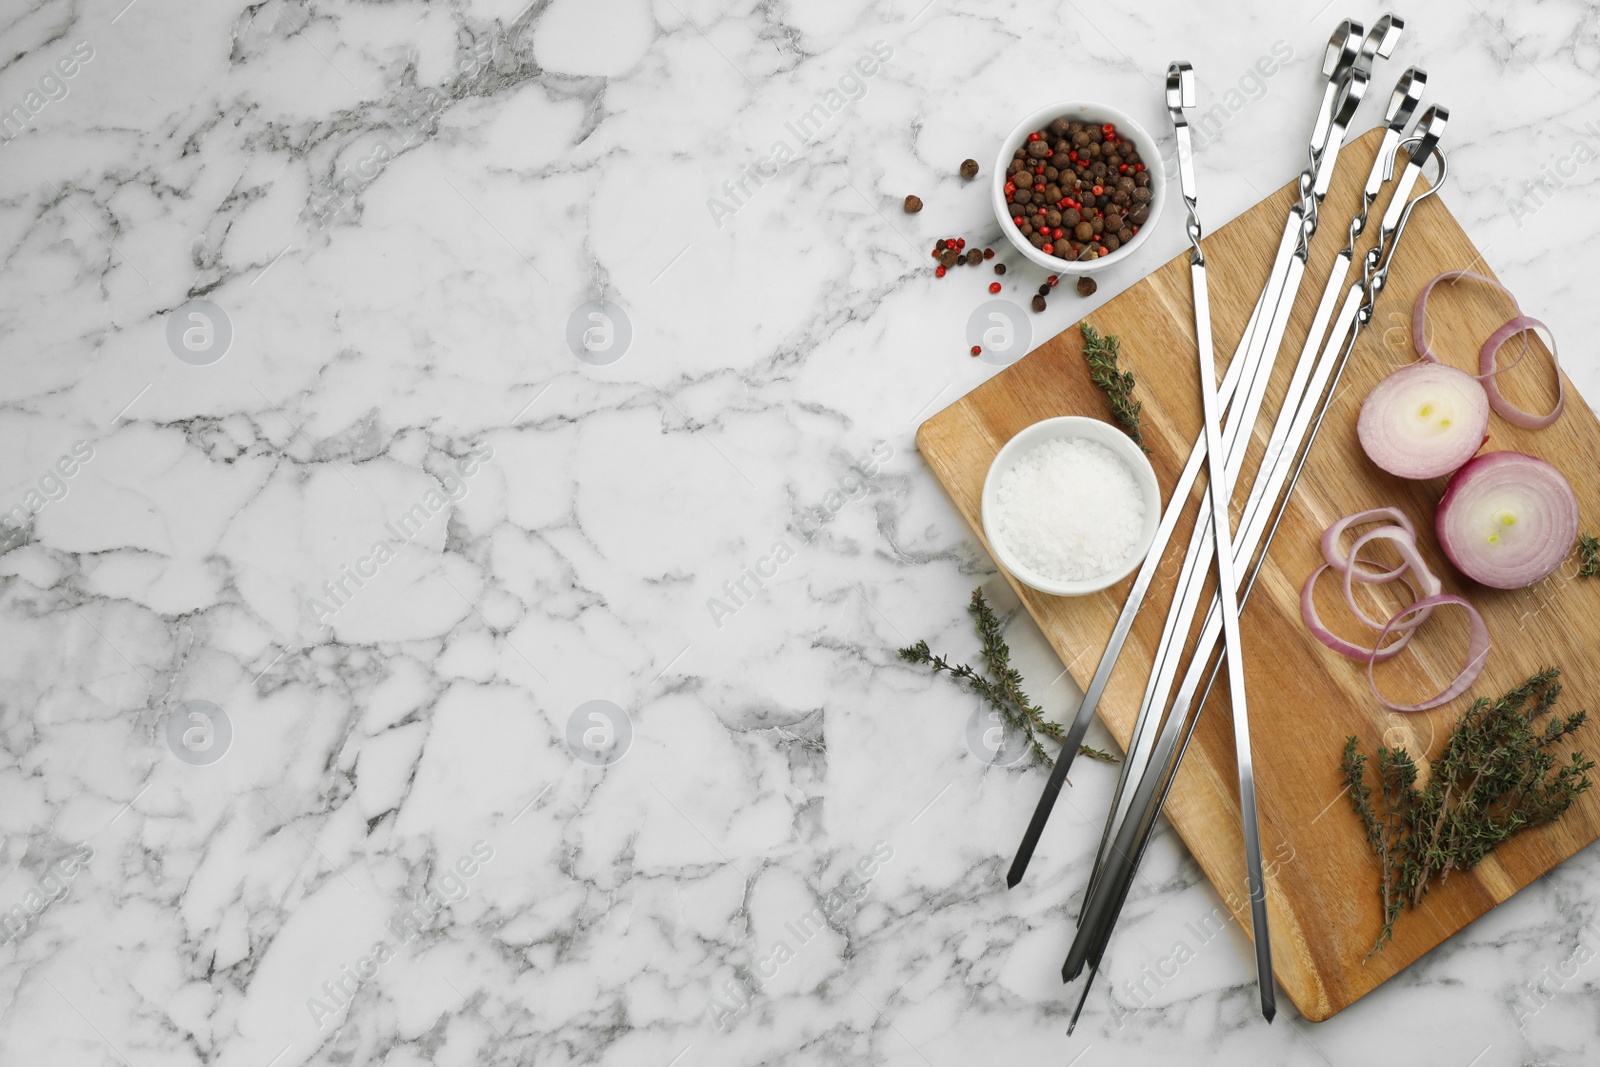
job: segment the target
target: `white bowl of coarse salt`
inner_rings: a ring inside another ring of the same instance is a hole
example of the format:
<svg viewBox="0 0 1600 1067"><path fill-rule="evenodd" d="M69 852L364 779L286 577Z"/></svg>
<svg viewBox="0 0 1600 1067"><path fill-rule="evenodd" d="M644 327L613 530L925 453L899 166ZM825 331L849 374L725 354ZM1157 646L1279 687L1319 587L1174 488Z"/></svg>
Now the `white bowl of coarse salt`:
<svg viewBox="0 0 1600 1067"><path fill-rule="evenodd" d="M1041 420L1018 433L995 455L984 484L981 503L983 532L997 561L1017 580L1038 591L1059 596L1077 596L1104 590L1129 575L1143 561L1153 541L1161 512L1160 490L1153 470L1142 450L1120 430L1096 418L1065 416Z"/></svg>

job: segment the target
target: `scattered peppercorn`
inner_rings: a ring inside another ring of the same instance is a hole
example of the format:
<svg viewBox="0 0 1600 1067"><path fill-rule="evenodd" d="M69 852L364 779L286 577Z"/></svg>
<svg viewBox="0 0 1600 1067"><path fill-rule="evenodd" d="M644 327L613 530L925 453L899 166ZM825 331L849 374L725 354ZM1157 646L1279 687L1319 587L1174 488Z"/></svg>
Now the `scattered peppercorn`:
<svg viewBox="0 0 1600 1067"><path fill-rule="evenodd" d="M963 178L970 179L974 178L978 173L980 168L976 160L970 158L963 161L960 167L960 172Z"/></svg>
<svg viewBox="0 0 1600 1067"><path fill-rule="evenodd" d="M1059 276L1052 274L1047 279L1045 284L1053 288L1058 284Z"/></svg>
<svg viewBox="0 0 1600 1067"><path fill-rule="evenodd" d="M1044 283L1039 286L1038 295L1042 297L1047 297L1050 292L1050 287L1048 283Z"/></svg>
<svg viewBox="0 0 1600 1067"><path fill-rule="evenodd" d="M989 292L992 294L996 294L1000 292L1002 288L1002 284L999 282L992 282L989 287Z"/></svg>
<svg viewBox="0 0 1600 1067"><path fill-rule="evenodd" d="M946 274L946 267L942 266L937 267L935 271L936 277L943 278Z"/></svg>
<svg viewBox="0 0 1600 1067"><path fill-rule="evenodd" d="M996 263L993 268L995 274L1002 275L1006 273L1006 265L1003 263Z"/></svg>
<svg viewBox="0 0 1600 1067"><path fill-rule="evenodd" d="M1077 291L1080 296L1087 297L1093 295L1097 289L1097 284L1092 277L1085 275L1079 278L1077 282Z"/></svg>
<svg viewBox="0 0 1600 1067"><path fill-rule="evenodd" d="M967 249L965 258L968 265L977 265L983 261L983 252L977 248Z"/></svg>
<svg viewBox="0 0 1600 1067"><path fill-rule="evenodd" d="M972 345L970 352L971 356L976 357L980 355L982 350L980 345Z"/></svg>
<svg viewBox="0 0 1600 1067"><path fill-rule="evenodd" d="M1035 295L1032 300L1031 306L1033 311L1038 312L1043 312L1047 305L1045 297L1039 295Z"/></svg>
<svg viewBox="0 0 1600 1067"><path fill-rule="evenodd" d="M923 207L923 202L917 195L907 195L904 202L904 210L908 213L916 213L921 211Z"/></svg>
<svg viewBox="0 0 1600 1067"><path fill-rule="evenodd" d="M944 239L940 239L936 241L935 248L936 251L943 251L947 246L948 242Z"/></svg>
<svg viewBox="0 0 1600 1067"><path fill-rule="evenodd" d="M992 259L994 256L994 252L992 248L985 247L982 251L982 258L986 260Z"/></svg>

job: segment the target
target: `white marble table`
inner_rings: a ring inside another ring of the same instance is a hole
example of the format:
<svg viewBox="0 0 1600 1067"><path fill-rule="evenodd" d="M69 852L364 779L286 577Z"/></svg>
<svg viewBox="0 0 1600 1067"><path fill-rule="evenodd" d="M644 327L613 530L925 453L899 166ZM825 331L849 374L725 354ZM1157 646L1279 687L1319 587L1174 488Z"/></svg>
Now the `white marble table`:
<svg viewBox="0 0 1600 1067"><path fill-rule="evenodd" d="M967 751L973 699L894 658L914 638L969 656L964 600L979 582L1009 614L1017 604L913 450L917 422L996 371L967 355L963 324L982 287L973 274L936 282L926 250L937 236L987 230L985 192L954 174L968 155L986 166L1016 117L1055 98L1101 98L1164 130L1158 77L1170 58L1191 58L1211 99L1236 97L1200 155L1211 223L1231 217L1295 173L1323 42L1342 14L1373 20L1381 10L1252 3L1223 19L1186 4L717 4L701 0L256 5L45 1L1 14L0 303L6 350L0 476L10 528L0 557L3 652L0 1063L57 1065L540 1064L672 1065L1274 1062L1496 1064L1595 1062L1596 852L1585 851L1331 1022L1257 1018L1246 938L1231 924L1201 944L1193 932L1220 902L1169 829L1157 841L1077 1035L1057 973L1113 772L1083 765L1022 889L1007 894L999 878L1043 780L1037 769L988 767ZM1599 397L1595 153L1600 151L1594 6L1412 4L1398 56L1378 70L1379 97L1405 62L1430 69L1429 98L1452 105L1450 205L1528 309L1555 326L1585 394ZM1180 249L1175 211L1087 302L1063 290L1033 322L1042 341ZM1007 632L1040 699L1063 716L1077 697L1025 616ZM605 361L573 355L591 300L622 307ZM1531 201L1524 180L1561 172Z"/></svg>

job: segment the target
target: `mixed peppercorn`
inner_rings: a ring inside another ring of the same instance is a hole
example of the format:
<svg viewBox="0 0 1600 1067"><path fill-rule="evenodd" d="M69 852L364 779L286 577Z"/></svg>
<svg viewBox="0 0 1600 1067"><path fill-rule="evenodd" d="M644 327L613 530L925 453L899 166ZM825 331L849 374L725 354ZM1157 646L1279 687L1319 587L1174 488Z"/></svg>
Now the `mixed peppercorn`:
<svg viewBox="0 0 1600 1067"><path fill-rule="evenodd" d="M1109 255L1134 236L1149 216L1150 177L1133 144L1120 136L1112 123L1098 126L1057 118L1047 128L1030 133L1008 166L1005 195L1013 210L1012 220L1024 237L1038 250L1067 262Z"/></svg>
<svg viewBox="0 0 1600 1067"><path fill-rule="evenodd" d="M991 259L995 256L992 248L979 249L975 247L971 249L966 248L967 241L963 238L938 239L932 253L933 258L940 262L934 271L937 277L944 277L948 269L960 265L976 266L987 259ZM998 272L1004 271L997 267Z"/></svg>

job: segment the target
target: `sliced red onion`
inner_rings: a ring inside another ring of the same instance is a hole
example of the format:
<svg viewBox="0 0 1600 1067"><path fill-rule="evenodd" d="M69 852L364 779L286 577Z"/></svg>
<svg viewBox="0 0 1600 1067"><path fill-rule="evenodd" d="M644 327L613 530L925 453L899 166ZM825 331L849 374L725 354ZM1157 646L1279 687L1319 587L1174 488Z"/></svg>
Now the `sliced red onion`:
<svg viewBox="0 0 1600 1067"><path fill-rule="evenodd" d="M1376 572L1364 571L1348 566L1349 555L1340 553L1337 539L1351 526L1387 519L1401 527L1415 539L1415 529L1409 517L1397 508L1385 506L1356 513L1338 520L1324 531L1321 540L1321 551L1328 564L1343 573L1348 569L1353 572L1354 581L1372 584L1381 584L1392 580L1404 573L1407 565L1403 562L1400 566L1389 571Z"/></svg>
<svg viewBox="0 0 1600 1067"><path fill-rule="evenodd" d="M1413 306L1412 327L1413 346L1420 359L1435 364L1440 362L1427 342L1426 333L1426 306L1428 298L1435 286L1444 281L1453 281L1463 278L1483 283L1499 291L1509 299L1517 315L1521 314L1520 306L1512 293L1496 280L1468 270L1454 270L1441 273L1426 283L1418 294Z"/></svg>
<svg viewBox="0 0 1600 1067"><path fill-rule="evenodd" d="M1399 526L1384 526L1368 531L1357 538L1349 556L1349 565L1344 572L1344 594L1351 611L1365 624L1374 629L1382 629L1385 624L1370 617L1355 603L1351 578L1357 569L1355 565L1360 548L1376 538L1393 541L1402 557L1403 569L1415 573L1418 582L1414 585L1407 578L1407 585L1412 588L1415 600L1417 596L1426 597L1436 595L1441 591L1441 583L1428 567L1418 551L1413 534ZM1424 622L1431 611L1423 610L1408 622L1394 628L1409 630Z"/></svg>
<svg viewBox="0 0 1600 1067"><path fill-rule="evenodd" d="M1401 620L1407 616L1442 606L1453 605L1461 607L1469 614L1471 627L1465 664L1454 680L1435 696L1412 705L1398 705L1389 700L1379 691L1373 672L1374 659L1368 665L1369 684L1377 700L1391 710L1405 712L1423 711L1444 704L1465 692L1477 678L1483 669L1490 647L1489 635L1482 616L1472 604L1458 596L1443 593L1423 598L1398 612L1382 630L1376 643L1380 648L1387 635L1404 625ZM1403 635L1408 637L1416 631L1406 628Z"/></svg>
<svg viewBox="0 0 1600 1067"><path fill-rule="evenodd" d="M1489 403L1497 414L1519 427L1537 429L1549 426L1560 416L1564 408L1564 380L1560 371L1553 332L1541 321L1532 317L1519 315L1506 322L1485 341L1480 351L1479 366L1479 377ZM1556 383L1557 397L1552 409L1544 415L1536 415L1516 406L1502 395L1495 376L1510 367L1495 370L1495 361L1499 348L1510 338L1526 331L1543 329L1550 338L1549 350Z"/></svg>
<svg viewBox="0 0 1600 1067"><path fill-rule="evenodd" d="M1303 620L1313 637L1330 649L1347 657L1365 662L1372 661L1383 662L1398 654L1409 642L1414 632L1413 628L1405 628L1394 643L1384 647L1380 641L1370 648L1357 645L1333 634L1320 619L1314 603L1314 588L1318 579L1325 571L1336 568L1331 564L1323 564L1311 573L1303 587L1301 595L1301 607ZM1416 590L1409 579L1403 579L1416 595ZM1346 596L1353 610L1355 605Z"/></svg>
<svg viewBox="0 0 1600 1067"><path fill-rule="evenodd" d="M1516 451L1499 451L1478 456L1461 468L1448 483L1435 516L1439 543L1454 565L1464 574L1485 585L1503 589L1523 588L1543 579L1560 567L1578 533L1578 503L1569 482L1556 468L1543 461Z"/></svg>
<svg viewBox="0 0 1600 1067"><path fill-rule="evenodd" d="M1407 365L1382 379L1363 400L1357 426L1361 446L1376 465L1396 476L1413 480L1439 477L1458 469L1484 444L1490 405L1485 387L1470 374L1438 363L1425 362Z"/></svg>

